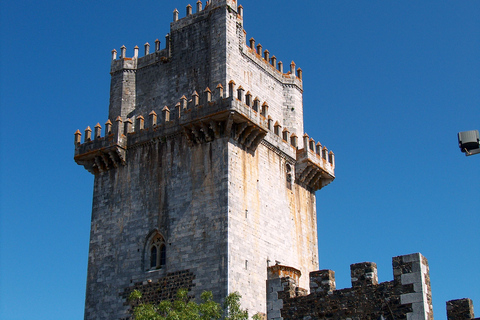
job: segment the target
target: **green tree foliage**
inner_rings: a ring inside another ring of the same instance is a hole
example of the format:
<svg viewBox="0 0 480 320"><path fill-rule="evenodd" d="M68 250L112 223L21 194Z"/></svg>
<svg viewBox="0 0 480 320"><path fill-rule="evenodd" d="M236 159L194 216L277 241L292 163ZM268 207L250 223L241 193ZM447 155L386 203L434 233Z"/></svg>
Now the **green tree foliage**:
<svg viewBox="0 0 480 320"><path fill-rule="evenodd" d="M219 319L230 320L248 320L248 312L241 309L240 304L241 295L236 292L231 294L226 297L223 310L220 305L213 300L212 292L206 291L201 294L201 303L197 303L189 299L187 290L182 289L177 292L177 297L173 302L168 300L163 301L156 305L152 304L140 304L133 309L134 320L215 320ZM129 301L141 300L142 295L137 289L130 294ZM252 319L257 320L261 320L260 315L256 314Z"/></svg>

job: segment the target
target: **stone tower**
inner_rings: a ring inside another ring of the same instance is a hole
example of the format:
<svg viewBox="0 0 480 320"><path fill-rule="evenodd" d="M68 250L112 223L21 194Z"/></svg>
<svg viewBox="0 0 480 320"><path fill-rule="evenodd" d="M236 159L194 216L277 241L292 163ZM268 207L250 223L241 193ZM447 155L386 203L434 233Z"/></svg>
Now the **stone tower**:
<svg viewBox="0 0 480 320"><path fill-rule="evenodd" d="M233 0L214 0L206 3L197 2L195 12L189 4L183 19L175 9L164 49L157 40L152 48L147 42L141 58L136 46L132 57L127 57L126 48L112 52L109 118L103 129L100 124L85 130L83 142L79 130L75 134L75 161L95 175L88 267L85 319L122 319L128 317L129 307L125 299L134 288L143 291L145 301L168 298L179 288L189 288L197 298L203 290L212 290L217 301L236 290L243 296L242 305L252 314L258 312L266 313L266 293L267 267L277 264L286 264L305 274L318 268L315 191L334 180L334 155L303 132L302 72L293 62L286 68L251 38L247 41L243 25L243 8Z"/></svg>

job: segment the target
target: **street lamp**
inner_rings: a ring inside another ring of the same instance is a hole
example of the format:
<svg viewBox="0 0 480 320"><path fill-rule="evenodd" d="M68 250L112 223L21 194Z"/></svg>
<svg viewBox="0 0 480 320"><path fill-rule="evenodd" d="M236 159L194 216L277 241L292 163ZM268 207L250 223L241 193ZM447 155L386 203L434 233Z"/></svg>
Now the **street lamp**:
<svg viewBox="0 0 480 320"><path fill-rule="evenodd" d="M480 144L479 131L477 130L470 130L472 131L459 132L458 135L458 141L461 152L465 153L466 156L468 156L480 153Z"/></svg>

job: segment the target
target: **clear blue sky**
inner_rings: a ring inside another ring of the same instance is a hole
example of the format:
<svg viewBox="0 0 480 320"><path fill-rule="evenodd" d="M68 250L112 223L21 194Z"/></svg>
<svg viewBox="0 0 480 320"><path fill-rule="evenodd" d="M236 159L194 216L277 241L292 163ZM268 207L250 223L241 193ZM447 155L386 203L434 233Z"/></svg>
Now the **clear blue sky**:
<svg viewBox="0 0 480 320"><path fill-rule="evenodd" d="M480 129L480 0L449 1L321 0L299 1L263 1L243 0L246 34L286 64L293 60L304 72L304 100L305 128L308 134L335 152L337 180L317 193L320 267L336 270L337 288L350 287L349 264L364 261L377 261L380 281L392 280L391 256L420 252L429 259L435 318L445 319L445 300L472 297L480 315L480 155L466 158L458 150L456 136L457 131ZM1 24L0 97L2 121L1 130L0 319L83 319L83 314L93 181L93 176L73 161L73 132L107 121L109 97L111 50L126 45L130 57L134 46L160 39L163 47L175 7L184 17L186 1L127 1L19 1L7 0L0 4Z"/></svg>

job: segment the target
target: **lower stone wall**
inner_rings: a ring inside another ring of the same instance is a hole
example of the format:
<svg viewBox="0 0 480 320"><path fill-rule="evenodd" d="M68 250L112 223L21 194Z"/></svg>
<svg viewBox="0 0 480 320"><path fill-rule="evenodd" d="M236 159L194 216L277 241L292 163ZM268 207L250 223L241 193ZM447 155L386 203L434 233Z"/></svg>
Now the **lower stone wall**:
<svg viewBox="0 0 480 320"><path fill-rule="evenodd" d="M391 320L395 319L420 320L433 320L428 261L419 253L410 255L394 257L392 261L394 277L393 281L378 283L377 270L376 264L371 262L360 263L351 265L351 273L352 287L336 291L334 273L330 270L322 270L310 273L310 294L304 296L304 291L296 287L296 279L287 275L269 273L270 277L267 282L269 293L269 307L267 315L269 320L294 320L298 319L307 320L319 319L346 320Z"/></svg>
<svg viewBox="0 0 480 320"><path fill-rule="evenodd" d="M401 304L400 297L400 293L413 292L413 285L395 285L394 281L382 283L376 286L359 287L333 291L334 292L323 294L311 294L306 296L290 298L285 300L281 314L283 319L368 319L376 320L382 317L387 320L392 319L407 319L407 314L413 312L412 304Z"/></svg>
<svg viewBox="0 0 480 320"><path fill-rule="evenodd" d="M155 281L147 281L135 283L131 286L125 289L120 295L125 301L124 305L131 305L132 308L140 304L156 304L164 300L174 300L179 289L187 289L189 292L195 285L194 281L195 275L188 270L178 271L179 272L168 273L166 276ZM128 299L130 295L135 290L142 292L142 298L136 301L129 301ZM195 298L192 294L190 298Z"/></svg>

